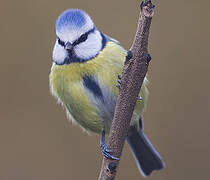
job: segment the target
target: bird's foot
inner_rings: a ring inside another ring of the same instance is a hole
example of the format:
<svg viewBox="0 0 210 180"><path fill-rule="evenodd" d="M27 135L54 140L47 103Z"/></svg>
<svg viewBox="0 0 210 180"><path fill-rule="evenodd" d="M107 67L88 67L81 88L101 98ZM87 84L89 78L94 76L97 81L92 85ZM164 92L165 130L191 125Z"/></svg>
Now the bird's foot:
<svg viewBox="0 0 210 180"><path fill-rule="evenodd" d="M132 60L133 55L132 51L128 50L130 51L127 51L127 57L126 55L125 65L131 58Z"/></svg>
<svg viewBox="0 0 210 180"><path fill-rule="evenodd" d="M125 64L132 59L133 56L132 51L128 50L130 51L127 51L127 56L126 57ZM150 54L148 52L146 59L147 57L147 64L149 64L151 60L152 59Z"/></svg>
<svg viewBox="0 0 210 180"><path fill-rule="evenodd" d="M103 156L109 159L115 160L119 160L119 158L115 157L112 155L111 154L112 151L109 149L105 143L105 131L103 130L102 132L100 146Z"/></svg>
<svg viewBox="0 0 210 180"><path fill-rule="evenodd" d="M116 86L119 90L121 86L121 77L122 79L121 75L118 75L118 77Z"/></svg>
<svg viewBox="0 0 210 180"><path fill-rule="evenodd" d="M148 52L147 57L147 64L149 64L151 60L152 59L150 54Z"/></svg>

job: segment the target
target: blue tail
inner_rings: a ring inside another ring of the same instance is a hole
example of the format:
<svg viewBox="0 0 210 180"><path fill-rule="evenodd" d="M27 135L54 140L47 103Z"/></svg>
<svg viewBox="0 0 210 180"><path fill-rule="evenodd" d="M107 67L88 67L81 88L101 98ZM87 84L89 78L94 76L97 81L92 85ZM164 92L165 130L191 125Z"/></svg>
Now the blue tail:
<svg viewBox="0 0 210 180"><path fill-rule="evenodd" d="M140 122L140 131L137 130L135 126L131 126L129 131L129 135L127 138L128 143L130 147L136 161L138 167L140 171L143 176L148 176L155 170L160 170L164 168L164 163L158 152L155 149L149 140L146 136L143 131L142 124L142 122Z"/></svg>

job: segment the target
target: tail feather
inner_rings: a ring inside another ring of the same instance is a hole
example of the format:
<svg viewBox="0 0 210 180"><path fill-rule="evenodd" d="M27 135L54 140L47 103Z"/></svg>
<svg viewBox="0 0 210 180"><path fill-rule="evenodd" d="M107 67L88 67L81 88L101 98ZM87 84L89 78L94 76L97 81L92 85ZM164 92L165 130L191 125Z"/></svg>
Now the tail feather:
<svg viewBox="0 0 210 180"><path fill-rule="evenodd" d="M164 168L164 163L161 157L157 151L155 149L149 140L144 133L142 127L138 132L136 128L137 127L131 126L129 131L129 135L127 138L128 143L130 147L136 161L138 167L140 171L143 176L148 176L155 170L160 170Z"/></svg>

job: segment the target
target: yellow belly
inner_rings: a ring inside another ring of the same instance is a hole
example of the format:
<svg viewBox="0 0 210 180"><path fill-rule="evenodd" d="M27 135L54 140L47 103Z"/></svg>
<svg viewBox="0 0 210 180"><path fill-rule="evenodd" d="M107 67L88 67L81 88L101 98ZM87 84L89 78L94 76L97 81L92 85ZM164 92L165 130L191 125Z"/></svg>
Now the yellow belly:
<svg viewBox="0 0 210 180"><path fill-rule="evenodd" d="M76 122L86 130L95 132L99 133L104 127L106 131L108 131L112 120L116 101L118 93L118 89L116 87L117 75L121 73L124 60L125 60L126 52L121 46L113 42L108 42L106 46L100 53L97 57L93 59L83 63L74 63L67 65L59 65L53 64L50 75L50 86L52 94L59 100L66 109L70 119ZM103 100L94 96L84 85L83 78L87 76L92 76L100 88L104 97L103 96ZM142 113L147 96L147 90L144 84L140 93L144 100L137 103L136 109L134 113L133 119L137 119L138 116Z"/></svg>

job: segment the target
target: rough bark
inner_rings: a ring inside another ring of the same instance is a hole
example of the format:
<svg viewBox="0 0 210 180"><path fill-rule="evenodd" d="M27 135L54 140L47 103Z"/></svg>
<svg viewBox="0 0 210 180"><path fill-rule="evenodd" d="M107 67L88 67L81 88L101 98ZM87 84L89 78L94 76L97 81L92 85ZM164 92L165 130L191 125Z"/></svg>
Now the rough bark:
<svg viewBox="0 0 210 180"><path fill-rule="evenodd" d="M144 0L140 6L141 11L139 16L138 25L137 31L130 51L132 52L132 58L126 62L123 68L122 80L116 107L108 142L108 149L112 150L112 154L116 157L120 157L122 152L122 151L128 131L131 119L136 103L142 84L147 72L148 66L147 60L148 48L148 43L149 31L152 18L154 11L154 6L150 0ZM99 180L112 180L115 178L119 161L115 160L108 159L104 157L103 160L101 170L99 177Z"/></svg>

